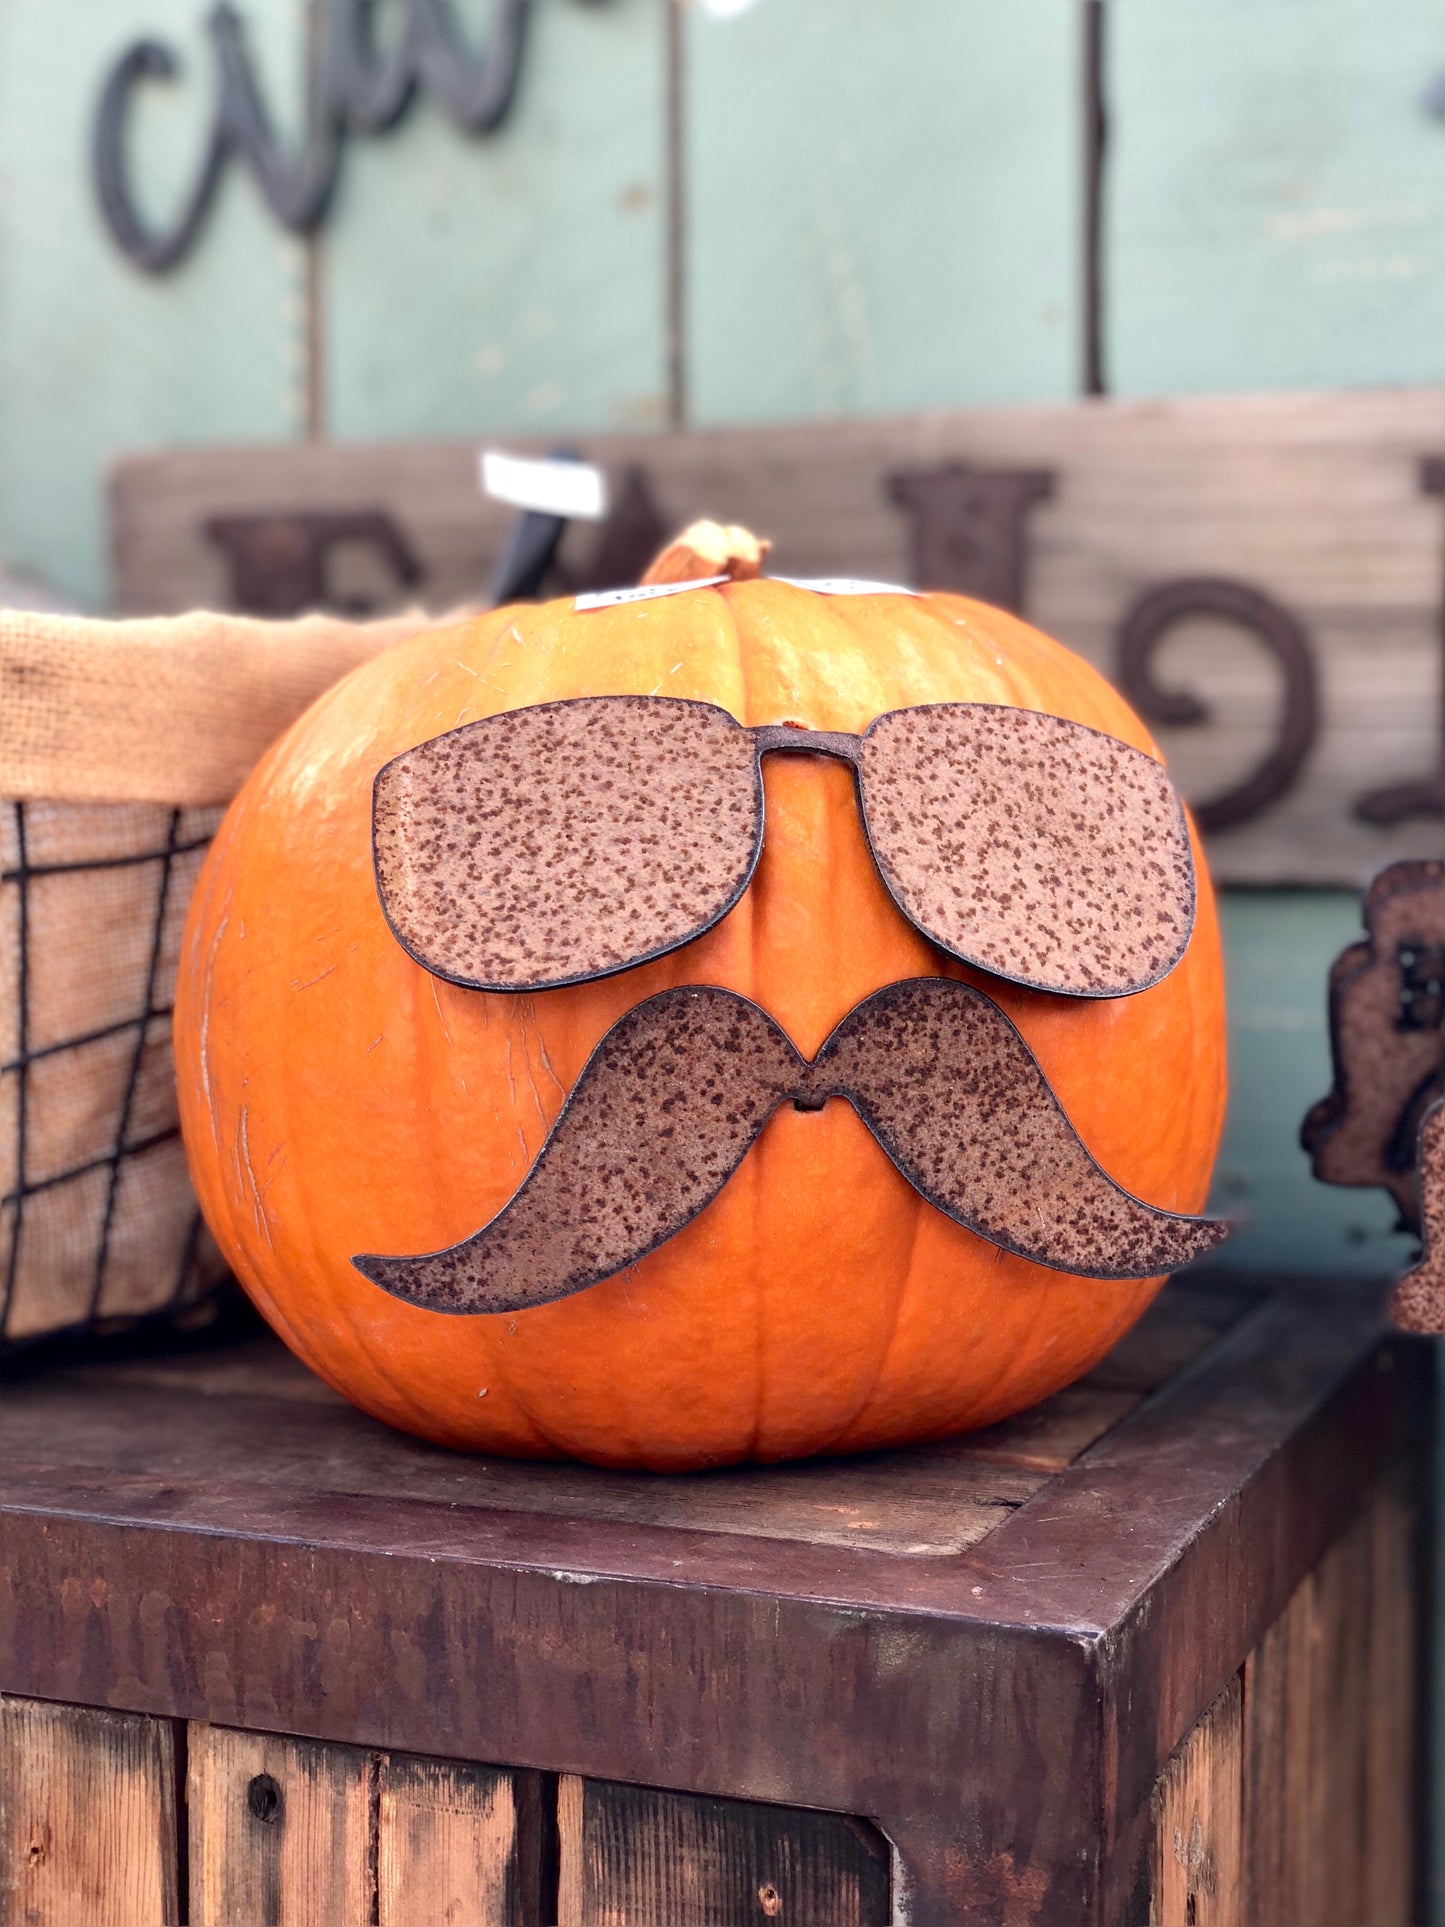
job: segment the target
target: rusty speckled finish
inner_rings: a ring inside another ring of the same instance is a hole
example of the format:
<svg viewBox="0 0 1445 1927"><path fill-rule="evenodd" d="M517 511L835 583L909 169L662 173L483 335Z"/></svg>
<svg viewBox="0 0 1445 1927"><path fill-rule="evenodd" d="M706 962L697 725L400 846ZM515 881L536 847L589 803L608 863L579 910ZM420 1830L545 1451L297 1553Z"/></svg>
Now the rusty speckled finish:
<svg viewBox="0 0 1445 1927"><path fill-rule="evenodd" d="M1419 1135L1417 1173L1424 1246L1419 1262L1403 1276L1393 1293L1390 1310L1395 1321L1403 1330L1435 1335L1445 1334L1445 1102L1438 1102L1426 1113Z"/></svg>
<svg viewBox="0 0 1445 1927"><path fill-rule="evenodd" d="M900 1172L928 1201L990 1242L1050 1267L1098 1278L1146 1277L1171 1270L1217 1245L1227 1233L1220 1223L1161 1211L1125 1193L1089 1156L1017 1028L981 991L952 979L925 978L892 984L867 999L843 1020L811 1063L804 1060L774 1020L753 1002L719 987L674 987L633 1008L609 1030L585 1067L523 1185L495 1219L467 1240L440 1252L410 1256L359 1256L353 1262L374 1284L427 1309L450 1313L516 1311L571 1294L627 1268L681 1229L719 1192L778 1105L791 1100L810 1110L837 1096L851 1102Z"/></svg>
<svg viewBox="0 0 1445 1927"><path fill-rule="evenodd" d="M379 894L392 928L411 956L436 974L471 988L536 990L622 970L694 938L718 919L745 889L761 840L763 792L749 734L715 706L672 699L634 697L562 701L509 712L449 732L395 758L380 771L374 788L373 841Z"/></svg>
<svg viewBox="0 0 1445 1927"><path fill-rule="evenodd" d="M953 954L1021 984L1071 995L1116 996L1140 990L1168 975L1187 947L1196 908L1193 866L1183 809L1162 765L1114 738L1039 712L985 705L940 704L892 712L875 721L862 742L861 782L871 843L889 891L912 922Z"/></svg>
<svg viewBox="0 0 1445 1927"><path fill-rule="evenodd" d="M1025 986L1081 997L1130 995L1161 979L1181 958L1196 912L1192 858L1182 807L1160 763L1114 738L1064 720L999 705L939 704L886 713L861 737L782 724L746 729L717 706L668 697L581 698L509 712L449 732L393 759L375 779L372 834L379 895L397 939L429 971L469 988L529 992L597 978L641 963L699 937L737 903L757 863L764 828L760 757L770 753L829 755L853 766L866 830L883 880L903 914L944 952Z"/></svg>
<svg viewBox="0 0 1445 1927"><path fill-rule="evenodd" d="M1306 1115L1300 1136L1320 1181L1349 1186L1379 1186L1389 1191L1407 1226L1420 1228L1420 1203L1415 1155L1425 1112L1442 1094L1442 1022L1445 1018L1445 862L1409 859L1389 866L1372 881L1362 904L1367 938L1344 949L1330 970L1329 1007L1334 1069L1334 1088Z"/></svg>

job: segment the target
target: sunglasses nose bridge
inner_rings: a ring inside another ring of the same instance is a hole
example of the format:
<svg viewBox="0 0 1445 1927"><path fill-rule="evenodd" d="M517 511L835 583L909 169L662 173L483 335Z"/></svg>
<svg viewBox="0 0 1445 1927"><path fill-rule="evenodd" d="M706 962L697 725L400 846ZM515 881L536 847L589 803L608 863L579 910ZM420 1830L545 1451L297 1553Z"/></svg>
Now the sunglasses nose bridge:
<svg viewBox="0 0 1445 1927"><path fill-rule="evenodd" d="M861 766L861 738L845 732L814 731L795 724L784 723L756 727L750 731L757 755L777 753L827 756L847 763L856 770Z"/></svg>

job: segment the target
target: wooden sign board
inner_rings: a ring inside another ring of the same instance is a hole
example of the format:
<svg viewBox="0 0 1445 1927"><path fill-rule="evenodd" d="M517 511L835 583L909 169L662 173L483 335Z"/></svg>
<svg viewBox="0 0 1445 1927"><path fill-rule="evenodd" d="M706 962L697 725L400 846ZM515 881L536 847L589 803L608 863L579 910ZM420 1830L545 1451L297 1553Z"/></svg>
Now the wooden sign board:
<svg viewBox="0 0 1445 1927"><path fill-rule="evenodd" d="M1151 721L1184 791L1204 813L1216 876L1229 883L1358 885L1385 861L1436 854L1442 846L1442 589L1445 579L1445 389L1067 406L796 426L581 438L575 446L609 473L609 521L570 527L560 550L556 587L610 587L632 580L663 536L700 513L743 522L772 537L778 574L856 576L965 590L1017 608L1118 680ZM112 477L112 523L117 603L124 614L240 605L279 615L318 599L346 609L383 608L419 597L437 610L483 598L516 516L479 493L477 442L365 446L299 445L196 451L128 459ZM510 435L497 443L525 454L541 447Z"/></svg>

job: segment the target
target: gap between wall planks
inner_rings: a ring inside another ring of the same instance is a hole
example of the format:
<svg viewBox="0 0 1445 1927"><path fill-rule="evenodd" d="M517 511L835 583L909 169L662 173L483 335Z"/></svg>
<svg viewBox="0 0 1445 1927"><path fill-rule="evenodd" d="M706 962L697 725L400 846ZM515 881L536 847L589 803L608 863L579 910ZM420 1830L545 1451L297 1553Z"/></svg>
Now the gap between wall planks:
<svg viewBox="0 0 1445 1927"><path fill-rule="evenodd" d="M685 426L688 418L686 240L687 199L686 192L687 132L686 109L686 0L664 0L666 43L665 110L666 117L665 208L665 343L667 362L667 424L675 430Z"/></svg>
<svg viewBox="0 0 1445 1927"><path fill-rule="evenodd" d="M193 1724L190 1734L191 1927L234 1927L234 1922L374 1924L378 1927L528 1927L537 1917L537 1795L535 1774Z"/></svg>
<svg viewBox="0 0 1445 1927"><path fill-rule="evenodd" d="M1103 329L1104 223L1105 219L1109 127L1106 85L1106 44L1107 18L1104 0L1084 0L1083 59L1083 185L1082 392L1088 396L1103 396L1107 391Z"/></svg>
<svg viewBox="0 0 1445 1927"><path fill-rule="evenodd" d="M323 441L327 433L324 226L303 238L302 435L308 441ZM308 72L321 72L322 41L325 30L325 0L305 0L305 37Z"/></svg>

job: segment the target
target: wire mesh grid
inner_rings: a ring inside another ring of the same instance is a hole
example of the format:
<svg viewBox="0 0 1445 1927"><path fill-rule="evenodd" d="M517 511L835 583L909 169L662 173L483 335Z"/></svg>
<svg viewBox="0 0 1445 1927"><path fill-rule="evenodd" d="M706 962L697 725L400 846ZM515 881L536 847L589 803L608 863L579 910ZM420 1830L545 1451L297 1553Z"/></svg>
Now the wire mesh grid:
<svg viewBox="0 0 1445 1927"><path fill-rule="evenodd" d="M184 911L221 811L145 805L9 801L0 802L0 1009L6 1012L0 1044L0 1345L10 1346L63 1332L82 1334L197 1304L225 1276L225 1266L203 1225L187 1176L180 1138L171 1047L171 1015Z"/></svg>

